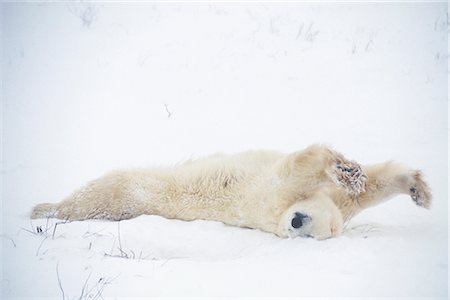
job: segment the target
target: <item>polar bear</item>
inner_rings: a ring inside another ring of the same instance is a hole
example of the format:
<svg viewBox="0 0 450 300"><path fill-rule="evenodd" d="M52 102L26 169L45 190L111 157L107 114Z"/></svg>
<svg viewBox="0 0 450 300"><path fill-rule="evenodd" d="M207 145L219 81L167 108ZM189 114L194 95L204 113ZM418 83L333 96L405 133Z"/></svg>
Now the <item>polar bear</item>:
<svg viewBox="0 0 450 300"><path fill-rule="evenodd" d="M53 217L70 221L93 219L124 220L144 214L161 216L189 221L198 219L219 221L229 225L258 229L284 237L312 237L318 239L325 239L341 234L344 223L364 209L380 203L398 194L408 194L417 205L427 208L431 205L431 193L420 172L393 162L362 166L325 145L313 145L303 150L288 154L270 151L252 151L231 155L218 154L169 168L137 169L114 171L89 183L58 204L44 203L34 207L30 218L46 218Z"/></svg>

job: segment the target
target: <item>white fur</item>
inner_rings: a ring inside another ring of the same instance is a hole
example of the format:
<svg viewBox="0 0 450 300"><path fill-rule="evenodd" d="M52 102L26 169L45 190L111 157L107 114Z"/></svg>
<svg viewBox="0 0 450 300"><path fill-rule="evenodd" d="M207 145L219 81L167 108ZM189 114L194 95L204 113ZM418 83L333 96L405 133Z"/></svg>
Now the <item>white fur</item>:
<svg viewBox="0 0 450 300"><path fill-rule="evenodd" d="M115 171L89 183L58 204L41 204L36 206L32 213L32 218L53 216L61 219L72 220L101 219L120 220L135 217L142 214L157 215L189 221L199 219L220 221L230 225L260 229L284 237L309 236L322 239L338 235L342 232L342 224L361 210L397 193L412 193L410 188L415 187L416 204L428 207L430 202L430 194L418 171L411 171L397 164L389 163L361 168L357 163L347 160L340 154L324 146L314 145L304 150L289 154L267 151L254 151L231 155L218 154L170 168L140 169ZM299 228L293 228L291 222L296 212L302 213L308 216L310 221Z"/></svg>

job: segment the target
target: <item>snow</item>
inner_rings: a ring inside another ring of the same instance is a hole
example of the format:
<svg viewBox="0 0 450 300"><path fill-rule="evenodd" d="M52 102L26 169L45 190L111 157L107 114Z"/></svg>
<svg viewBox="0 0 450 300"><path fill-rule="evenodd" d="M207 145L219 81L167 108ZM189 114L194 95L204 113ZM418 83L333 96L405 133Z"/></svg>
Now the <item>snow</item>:
<svg viewBox="0 0 450 300"><path fill-rule="evenodd" d="M2 67L2 239L2 271L1 284L2 299L49 298L82 298L162 298L166 297L357 298L448 298L448 129L448 24L447 3L147 3L108 3L69 2L63 3L1 3ZM366 164L393 159L422 170L433 191L434 200L431 211L417 208L407 196L400 196L358 215L347 225L341 237L320 241L309 239L281 239L266 233L205 221L182 222L150 215L119 222L89 221L55 225L56 220L29 221L28 215L34 204L59 201L84 183L114 168L169 165L216 152L232 153L252 149L272 149L290 152L316 142L326 142L350 158Z"/></svg>

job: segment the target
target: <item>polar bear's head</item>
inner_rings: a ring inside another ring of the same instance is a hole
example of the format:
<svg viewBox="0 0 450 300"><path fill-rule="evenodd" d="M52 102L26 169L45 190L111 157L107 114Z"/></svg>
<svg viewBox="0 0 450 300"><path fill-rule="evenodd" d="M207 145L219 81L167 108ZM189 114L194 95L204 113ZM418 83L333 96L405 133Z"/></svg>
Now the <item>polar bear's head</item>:
<svg viewBox="0 0 450 300"><path fill-rule="evenodd" d="M292 238L300 236L301 237L312 237L318 239L324 239L339 235L342 231L343 223L343 219L340 211L329 197L320 193L314 196L304 200L299 201L289 207L282 216L279 226L279 232L281 236Z"/></svg>

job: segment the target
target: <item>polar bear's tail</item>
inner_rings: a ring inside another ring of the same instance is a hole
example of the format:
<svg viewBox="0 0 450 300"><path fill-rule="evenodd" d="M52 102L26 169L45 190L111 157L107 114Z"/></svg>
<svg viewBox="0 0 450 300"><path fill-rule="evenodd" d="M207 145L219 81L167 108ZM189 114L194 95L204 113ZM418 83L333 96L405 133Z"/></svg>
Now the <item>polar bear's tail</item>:
<svg viewBox="0 0 450 300"><path fill-rule="evenodd" d="M45 218L51 218L55 216L57 207L57 204L47 203L43 203L35 206L32 211L31 216L32 219Z"/></svg>

